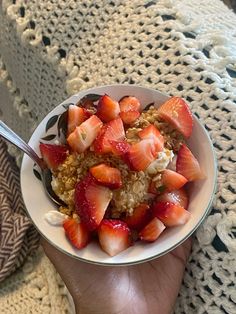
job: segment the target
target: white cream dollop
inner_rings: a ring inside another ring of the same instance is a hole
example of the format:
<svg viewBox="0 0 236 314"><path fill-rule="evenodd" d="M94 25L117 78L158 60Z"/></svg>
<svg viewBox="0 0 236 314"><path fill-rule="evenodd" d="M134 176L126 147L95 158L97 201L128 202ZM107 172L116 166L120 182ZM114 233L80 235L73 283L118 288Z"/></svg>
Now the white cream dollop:
<svg viewBox="0 0 236 314"><path fill-rule="evenodd" d="M55 210L52 210L48 212L44 215L45 220L50 224L54 226L62 226L63 222L66 218L68 218L69 217L65 214L61 213L60 212Z"/></svg>
<svg viewBox="0 0 236 314"><path fill-rule="evenodd" d="M167 168L168 165L172 160L174 156L173 152L172 150L164 149L163 151L158 153L157 157L147 168L147 172L150 174L155 174L158 172L160 172Z"/></svg>

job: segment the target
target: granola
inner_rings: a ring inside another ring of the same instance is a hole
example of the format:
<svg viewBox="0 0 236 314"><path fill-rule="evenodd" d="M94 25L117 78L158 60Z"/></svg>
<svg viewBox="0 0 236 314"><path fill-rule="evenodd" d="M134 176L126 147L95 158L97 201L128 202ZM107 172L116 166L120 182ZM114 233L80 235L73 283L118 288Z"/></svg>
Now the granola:
<svg viewBox="0 0 236 314"><path fill-rule="evenodd" d="M165 140L165 148L163 152L158 153L157 159L144 171L132 171L125 162L115 156L106 154L102 155L96 154L91 150L79 154L75 152L70 153L65 160L53 173L52 187L55 192L68 206L68 208L63 207L59 208L62 213L72 216L75 212L74 203L74 194L75 184L84 177L91 167L103 162L119 169L121 173L123 185L120 189L114 190L112 200L110 204L111 214L112 218L118 218L123 214L132 215L134 209L139 203L151 201L148 192L150 181L154 180L157 188L161 186L161 178L160 174L167 166L174 156L173 152L177 151L184 140L182 135L168 124L159 118L157 110L152 106L147 111L143 111L138 119L130 127L126 129L125 136L128 143L135 143L139 141L138 132L150 124L154 124L159 129Z"/></svg>

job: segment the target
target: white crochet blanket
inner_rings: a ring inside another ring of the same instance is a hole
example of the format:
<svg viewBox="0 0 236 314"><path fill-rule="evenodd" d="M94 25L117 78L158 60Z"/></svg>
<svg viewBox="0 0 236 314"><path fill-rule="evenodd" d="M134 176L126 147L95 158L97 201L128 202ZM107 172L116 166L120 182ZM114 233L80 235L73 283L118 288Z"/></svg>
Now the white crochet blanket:
<svg viewBox="0 0 236 314"><path fill-rule="evenodd" d="M193 249L175 309L175 313L207 313L214 314L223 313L236 314L236 296L235 281L236 259L236 153L235 148L236 136L236 15L218 0L205 1L181 0L172 1L168 0L153 1L131 0L62 1L58 0L31 1L23 0L2 0L0 14L0 91L3 96L0 106L3 119L27 140L33 129L48 111L68 96L82 89L94 86L115 83L133 83L152 87L167 93L184 97L206 127L213 141L218 159L218 190L212 211L204 223L196 233ZM36 253L35 257L29 259L24 267L3 283L0 288L0 303L1 313L26 313L30 307L33 313L65 313L68 304L60 289L60 285L53 267L41 253ZM59 308L53 308L52 303L47 301L53 297L56 304L65 304ZM46 293L48 297L41 297Z"/></svg>

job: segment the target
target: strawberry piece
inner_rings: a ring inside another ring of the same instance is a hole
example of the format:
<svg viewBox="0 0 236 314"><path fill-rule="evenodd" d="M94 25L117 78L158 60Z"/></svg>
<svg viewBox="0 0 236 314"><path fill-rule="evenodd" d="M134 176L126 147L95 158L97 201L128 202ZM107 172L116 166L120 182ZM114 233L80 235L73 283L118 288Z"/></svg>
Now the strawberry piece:
<svg viewBox="0 0 236 314"><path fill-rule="evenodd" d="M140 239L145 241L152 242L156 240L164 230L166 228L165 226L158 218L154 217L141 231L139 234Z"/></svg>
<svg viewBox="0 0 236 314"><path fill-rule="evenodd" d="M102 248L105 252L111 256L114 256L118 254L128 248L131 244L131 236L130 231L126 223L120 220L116 219L104 219L101 223L98 229L98 235L100 244Z"/></svg>
<svg viewBox="0 0 236 314"><path fill-rule="evenodd" d="M125 141L118 141L110 140L109 143L110 141L111 149L112 153L116 156L121 156L121 157L128 153L130 148L131 147L129 143L124 140Z"/></svg>
<svg viewBox="0 0 236 314"><path fill-rule="evenodd" d="M74 131L68 136L67 141L73 151L75 151L79 153L84 152L93 142L98 134L100 129L102 126L102 122L96 115L92 115L89 119L85 120L80 126L76 127Z"/></svg>
<svg viewBox="0 0 236 314"><path fill-rule="evenodd" d="M188 221L190 217L190 213L182 207L173 203L167 202L157 202L153 205L152 209L154 216L161 220L165 225L169 227L176 226L184 224Z"/></svg>
<svg viewBox="0 0 236 314"><path fill-rule="evenodd" d="M127 111L121 111L119 115L123 122L123 123L128 125L134 123L140 115L140 112L135 110L131 110Z"/></svg>
<svg viewBox="0 0 236 314"><path fill-rule="evenodd" d="M85 247L88 243L90 239L90 235L88 231L83 223L78 223L75 219L69 218L70 219L66 219L63 223L63 227L65 231L66 235L70 241L76 248L81 249Z"/></svg>
<svg viewBox="0 0 236 314"><path fill-rule="evenodd" d="M117 118L119 116L120 110L119 103L116 101L112 99L107 95L103 95L99 100L98 104L97 109L96 115L104 122L108 122L112 120Z"/></svg>
<svg viewBox="0 0 236 314"><path fill-rule="evenodd" d="M161 181L158 187L156 187L156 183L155 181L151 181L148 188L148 192L152 194L160 194L164 192L168 192L180 189L181 188L186 184L188 180L183 176L176 172L169 169L166 169L162 171L161 176Z"/></svg>
<svg viewBox="0 0 236 314"><path fill-rule="evenodd" d="M97 184L96 179L89 173L85 178L78 182L75 187L75 208L81 220L90 231L97 229L104 216L106 210L112 197L112 193L109 188Z"/></svg>
<svg viewBox="0 0 236 314"><path fill-rule="evenodd" d="M141 140L141 141L132 145L128 153L128 156L129 164L133 170L141 171L146 169L150 164L156 157L156 153L157 153L152 140Z"/></svg>
<svg viewBox="0 0 236 314"><path fill-rule="evenodd" d="M108 153L112 151L112 149L110 141L113 140L120 141L124 139L125 135L125 133L122 120L121 121L120 117L109 122L103 126L98 135L93 145L94 147L94 151L97 153L103 154L104 153Z"/></svg>
<svg viewBox="0 0 236 314"><path fill-rule="evenodd" d="M184 144L183 144L178 152L176 164L176 168L177 172L184 176L184 177L188 179L188 181L193 181L204 178L204 176L202 172L199 164L197 160L186 145Z"/></svg>
<svg viewBox="0 0 236 314"><path fill-rule="evenodd" d="M160 201L173 203L182 207L186 209L187 209L188 205L188 197L186 192L182 187L181 189L172 191L171 192L167 192L162 194L157 197L156 196L156 201Z"/></svg>
<svg viewBox="0 0 236 314"><path fill-rule="evenodd" d="M66 159L67 155L68 148L66 146L60 145L48 144L40 143L40 145L39 146L42 157L46 164L48 168L53 169L51 170L56 170L59 165Z"/></svg>
<svg viewBox="0 0 236 314"><path fill-rule="evenodd" d="M90 117L90 113L85 109L74 105L70 105L68 109L68 114L67 131L67 135L68 135L74 131L76 127L80 125L83 122Z"/></svg>
<svg viewBox="0 0 236 314"><path fill-rule="evenodd" d="M141 105L139 101L136 97L130 96L124 96L119 102L121 112L134 111L140 111L140 109Z"/></svg>
<svg viewBox="0 0 236 314"><path fill-rule="evenodd" d="M140 204L136 207L135 207L132 215L131 216L127 216L124 220L130 228L139 231L149 222L151 217L150 212L151 214L150 209L148 204L143 203L141 204Z"/></svg>
<svg viewBox="0 0 236 314"><path fill-rule="evenodd" d="M89 169L90 172L99 183L112 189L117 189L121 187L122 185L121 175L120 171L116 168L105 165L107 164L102 163Z"/></svg>
<svg viewBox="0 0 236 314"><path fill-rule="evenodd" d="M164 146L164 139L160 132L159 131L154 125L151 124L142 130L138 132L138 136L142 139L151 139L153 140L157 151L159 152L163 150Z"/></svg>
<svg viewBox="0 0 236 314"><path fill-rule="evenodd" d="M184 186L188 180L185 177L178 173L174 171L167 169L165 169L162 173L161 181L163 186L169 191L177 190Z"/></svg>
<svg viewBox="0 0 236 314"><path fill-rule="evenodd" d="M158 110L159 115L164 121L168 122L176 129L186 137L188 138L191 135L193 126L193 118L190 110L188 106L184 100L182 98L178 97L172 97L159 107Z"/></svg>

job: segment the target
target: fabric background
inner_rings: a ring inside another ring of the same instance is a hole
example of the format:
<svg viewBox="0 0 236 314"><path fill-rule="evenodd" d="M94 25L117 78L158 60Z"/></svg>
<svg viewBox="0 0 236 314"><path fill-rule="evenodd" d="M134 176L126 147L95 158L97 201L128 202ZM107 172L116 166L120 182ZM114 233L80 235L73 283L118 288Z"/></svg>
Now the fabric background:
<svg viewBox="0 0 236 314"><path fill-rule="evenodd" d="M68 292L56 271L39 246L39 235L31 221L26 215L20 189L20 174L14 158L8 153L6 144L0 136L0 308L1 313L73 313L73 303Z"/></svg>
<svg viewBox="0 0 236 314"><path fill-rule="evenodd" d="M21 266L26 257L38 247L39 241L39 236L37 232L34 228L29 218L25 215L23 203L20 190L19 177L19 170L14 162L14 159L8 154L6 145L0 137L0 232L1 236L0 241L0 281L2 281L19 267Z"/></svg>
<svg viewBox="0 0 236 314"><path fill-rule="evenodd" d="M0 13L0 92L5 95L4 105L0 105L3 119L27 140L39 121L55 106L68 96L80 90L95 86L116 83L129 83L152 87L169 94L184 97L209 132L213 142L218 162L218 190L211 213L195 234L193 249L175 309L176 313L226 313L234 314L236 305L235 275L236 263L236 241L235 237L236 217L236 150L236 21L235 14L231 11L219 0L206 1L178 0L143 1L139 0L131 1L61 1L47 0L43 1L3 0ZM13 303L13 293L0 293L0 302ZM19 272L16 278L22 277L17 292L25 283L23 273ZM32 267L31 275L38 279L37 267ZM49 282L41 282L43 291L48 290ZM55 278L51 267L50 275ZM27 304L25 296L21 298Z"/></svg>

